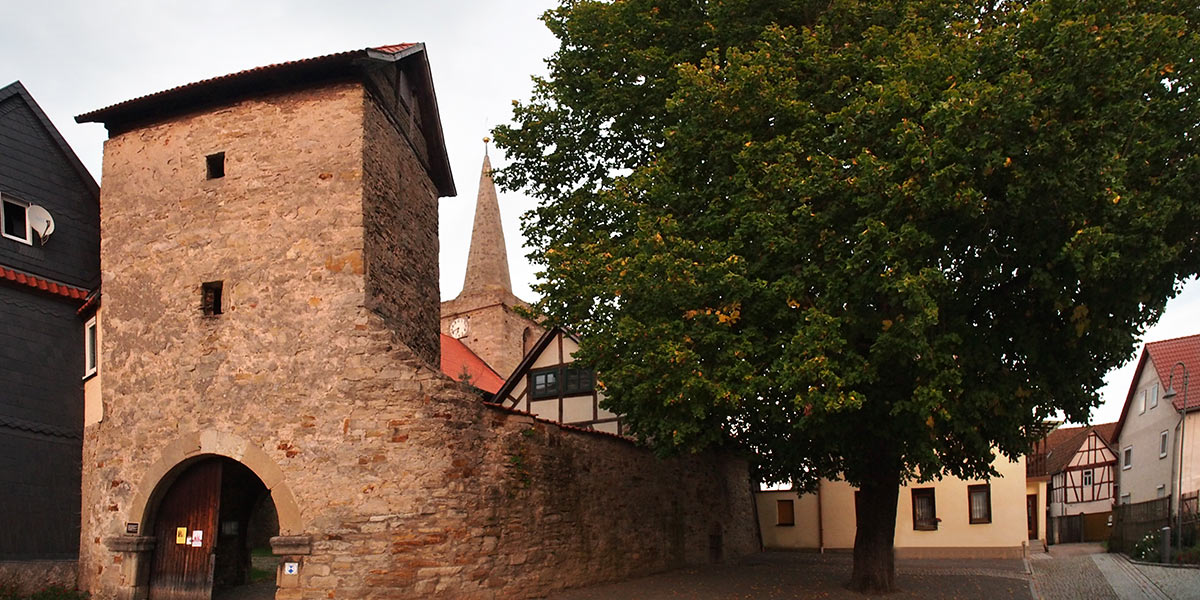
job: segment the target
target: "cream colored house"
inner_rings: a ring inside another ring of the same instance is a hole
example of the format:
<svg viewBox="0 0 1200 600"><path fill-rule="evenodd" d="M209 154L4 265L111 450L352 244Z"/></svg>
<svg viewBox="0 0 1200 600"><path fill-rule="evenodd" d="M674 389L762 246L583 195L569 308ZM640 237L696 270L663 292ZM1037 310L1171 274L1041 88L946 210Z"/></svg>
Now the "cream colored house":
<svg viewBox="0 0 1200 600"><path fill-rule="evenodd" d="M1200 352L1200 334L1146 344L1133 377L1114 436L1118 459L1118 503L1135 503L1171 496L1173 507L1179 496L1181 478L1183 494L1191 494L1200 489L1200 426L1200 353ZM1168 383L1176 391L1175 397L1167 398ZM1190 389L1185 383L1185 374L1190 380ZM1186 423L1181 417L1186 411Z"/></svg>
<svg viewBox="0 0 1200 600"><path fill-rule="evenodd" d="M900 488L894 544L898 558L1020 558L1030 543L1041 545L1039 533L1045 531L1045 482L1026 483L1024 457L1013 462L999 457L993 465L1001 476L986 480L964 480L950 477L927 483L911 483ZM851 550L855 543L855 488L844 482L821 479L816 492L801 495L794 491L761 491L756 496L757 510L765 549Z"/></svg>

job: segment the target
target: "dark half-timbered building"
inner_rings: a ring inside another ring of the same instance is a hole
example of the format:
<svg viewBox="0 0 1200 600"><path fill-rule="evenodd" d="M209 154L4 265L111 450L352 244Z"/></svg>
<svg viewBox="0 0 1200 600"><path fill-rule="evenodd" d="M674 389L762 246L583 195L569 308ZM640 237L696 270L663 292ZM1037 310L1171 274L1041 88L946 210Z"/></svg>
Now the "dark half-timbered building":
<svg viewBox="0 0 1200 600"><path fill-rule="evenodd" d="M0 88L0 320L0 488L0 576L35 585L51 583L74 585L80 522L80 480L84 384L95 372L94 352L86 352L88 314L80 314L89 292L99 286L99 190L95 181L20 82Z"/></svg>
<svg viewBox="0 0 1200 600"><path fill-rule="evenodd" d="M1059 428L1047 435L1045 442L1046 471L1050 478L1048 485L1049 539L1051 543L1062 543L1105 540L1108 536L1109 519L1115 494L1116 453L1110 445L1115 422L1094 426L1067 428Z"/></svg>
<svg viewBox="0 0 1200 600"><path fill-rule="evenodd" d="M589 369L576 366L573 357L579 347L578 340L570 333L556 326L545 333L534 345L495 396L495 401L505 407L530 413L540 418L563 424L616 434L624 434L620 416L602 407L603 393L597 388L595 374Z"/></svg>

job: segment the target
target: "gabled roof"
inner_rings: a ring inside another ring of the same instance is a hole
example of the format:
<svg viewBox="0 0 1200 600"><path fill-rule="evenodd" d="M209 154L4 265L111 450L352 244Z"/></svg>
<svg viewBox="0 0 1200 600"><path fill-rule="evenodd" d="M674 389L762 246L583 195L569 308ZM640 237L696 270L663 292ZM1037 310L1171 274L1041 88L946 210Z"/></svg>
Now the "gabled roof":
<svg viewBox="0 0 1200 600"><path fill-rule="evenodd" d="M20 81L16 81L0 89L0 104L14 97L24 102L35 116L47 135L57 146L63 157L76 173L79 179L89 191L95 202L99 203L99 187L92 175L84 165L57 129L45 114Z"/></svg>
<svg viewBox="0 0 1200 600"><path fill-rule="evenodd" d="M305 87L325 82L362 78L372 67L412 60L419 61L415 68L417 90L421 97L423 132L428 144L430 174L441 196L454 196L456 192L445 147L440 118L425 46L421 43L404 43L354 50L253 68L180 86L129 100L76 116L78 123L95 122L104 123L112 135L201 108L225 104L238 100L292 88Z"/></svg>
<svg viewBox="0 0 1200 600"><path fill-rule="evenodd" d="M1112 436L1116 423L1108 423L1098 425L1055 429L1045 437L1046 461L1046 474L1050 475L1063 471L1085 442L1090 433L1094 431L1103 442L1111 448Z"/></svg>
<svg viewBox="0 0 1200 600"><path fill-rule="evenodd" d="M577 343L580 341L571 332L559 326L555 326L548 330L539 338L525 355L517 367L494 396L494 402L503 403L515 387L526 375L541 354L547 347L559 334L564 335Z"/></svg>
<svg viewBox="0 0 1200 600"><path fill-rule="evenodd" d="M1173 408L1177 411L1184 409L1183 374L1187 373L1189 380L1194 377L1200 377L1200 333L1188 336L1147 343L1144 348L1132 378L1114 434L1114 441L1119 437L1133 401L1148 358L1153 361L1156 375L1160 382L1162 393L1165 393L1169 382L1179 392L1172 400ZM1196 385L1189 381L1187 392L1187 411L1200 409L1200 385ZM1180 361L1185 366L1181 369L1175 369L1175 377L1172 382L1170 371Z"/></svg>
<svg viewBox="0 0 1200 600"><path fill-rule="evenodd" d="M468 383L484 391L495 394L504 383L504 379L489 366L477 355L459 340L444 334L440 334L441 358L441 371L455 380L461 381L464 373L470 378Z"/></svg>
<svg viewBox="0 0 1200 600"><path fill-rule="evenodd" d="M545 332L533 345L525 355L522 360L494 396L494 402L502 404L518 382L522 380L538 357L562 329L558 327L553 327Z"/></svg>
<svg viewBox="0 0 1200 600"><path fill-rule="evenodd" d="M1158 377L1162 383L1164 392L1169 382L1178 393L1172 400L1175 410L1180 410L1184 408L1183 376L1186 372L1190 378L1197 378L1196 384L1200 384L1200 334L1146 344L1145 350L1153 361ZM1190 380L1187 396L1188 411L1200 407L1200 385L1194 385ZM1185 366L1181 369L1177 368L1172 381L1170 370L1180 361Z"/></svg>
<svg viewBox="0 0 1200 600"><path fill-rule="evenodd" d="M55 295L74 300L84 300L89 294L88 290L34 275L24 271L0 265L0 280L6 280L16 284L36 289Z"/></svg>

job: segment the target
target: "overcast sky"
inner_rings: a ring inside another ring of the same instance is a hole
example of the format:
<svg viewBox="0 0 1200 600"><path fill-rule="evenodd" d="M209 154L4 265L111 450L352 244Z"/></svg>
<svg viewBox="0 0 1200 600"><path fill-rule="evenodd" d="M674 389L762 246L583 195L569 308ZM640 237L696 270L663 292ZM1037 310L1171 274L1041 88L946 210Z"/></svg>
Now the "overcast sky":
<svg viewBox="0 0 1200 600"><path fill-rule="evenodd" d="M102 145L107 134L101 124L76 125L73 116L163 89L263 65L400 42L423 42L427 44L446 142L459 196L441 200L441 288L443 300L455 296L461 289L485 136L492 126L509 120L512 100L529 98L531 75L545 72L544 60L556 49L556 41L537 18L557 2L546 0L477 0L333 2L322 0L208 0L200 3L165 0L55 0L31 2L0 1L0 23L6 24L0 40L0 87L20 79L96 178L100 180ZM515 294L530 300L534 271L524 258L519 229L519 216L534 204L519 194L499 193ZM1146 334L1145 342L1200 333L1200 284L1192 281L1183 295L1171 302L1161 323ZM1116 421L1131 377L1133 360L1126 368L1109 374L1104 406L1094 414L1093 422ZM492 149L493 166L503 167L504 157Z"/></svg>

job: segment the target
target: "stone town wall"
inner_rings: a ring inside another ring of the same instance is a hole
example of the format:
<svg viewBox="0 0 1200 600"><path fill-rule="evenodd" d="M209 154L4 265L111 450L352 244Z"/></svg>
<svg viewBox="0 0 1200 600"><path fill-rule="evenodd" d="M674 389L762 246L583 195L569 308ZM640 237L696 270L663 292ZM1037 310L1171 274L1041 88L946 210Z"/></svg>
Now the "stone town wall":
<svg viewBox="0 0 1200 600"><path fill-rule="evenodd" d="M414 198L433 188L422 173L403 169L399 178L376 180L362 160L373 137L370 103L358 84L341 84L244 101L223 109L177 118L115 137L106 144L102 211L105 345L102 350L104 419L85 428L80 586L98 598L139 598L149 563L143 542L122 537L128 522L149 535L155 495L186 460L211 454L233 457L254 470L272 492L283 535L308 537L311 550L291 550L300 574L280 577L279 600L343 598L524 598L556 589L709 560L710 545L733 557L755 549L752 508L745 464L696 458L664 462L622 440L569 431L487 407L405 342L410 333L371 296L368 270L386 262L363 236L396 230L408 191L385 191L384 197L401 199L401 209L373 204L373 186L415 185ZM202 315L200 284L224 280L224 315ZM224 151L226 177L205 180L204 156ZM397 255L432 261L437 252L421 246ZM364 211L381 220L380 229L363 229Z"/></svg>

